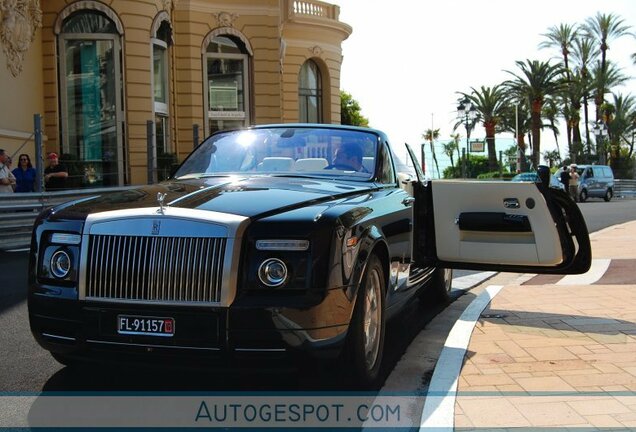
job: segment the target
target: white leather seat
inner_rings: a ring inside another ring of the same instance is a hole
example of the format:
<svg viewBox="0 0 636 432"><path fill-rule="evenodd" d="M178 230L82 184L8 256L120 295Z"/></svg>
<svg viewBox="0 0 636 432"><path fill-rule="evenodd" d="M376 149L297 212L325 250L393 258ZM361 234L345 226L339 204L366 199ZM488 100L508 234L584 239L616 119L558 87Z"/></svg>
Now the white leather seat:
<svg viewBox="0 0 636 432"><path fill-rule="evenodd" d="M257 169L259 171L264 171L268 172L273 171L291 171L294 163L293 159L289 157L265 157L262 162L258 164Z"/></svg>
<svg viewBox="0 0 636 432"><path fill-rule="evenodd" d="M328 161L323 158L305 158L296 160L294 167L295 171L318 171L323 169L328 166Z"/></svg>

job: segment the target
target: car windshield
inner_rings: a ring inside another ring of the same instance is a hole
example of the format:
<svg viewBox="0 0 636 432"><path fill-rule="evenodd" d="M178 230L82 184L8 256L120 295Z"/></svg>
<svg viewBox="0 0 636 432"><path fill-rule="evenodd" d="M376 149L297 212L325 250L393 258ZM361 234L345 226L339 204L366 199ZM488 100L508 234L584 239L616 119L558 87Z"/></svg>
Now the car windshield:
<svg viewBox="0 0 636 432"><path fill-rule="evenodd" d="M370 132L337 128L289 127L275 127L240 130L217 133L206 140L189 156L175 174L175 178L184 178L237 175L267 175L313 177L339 177L357 181L367 181L373 177L378 146L378 136Z"/></svg>

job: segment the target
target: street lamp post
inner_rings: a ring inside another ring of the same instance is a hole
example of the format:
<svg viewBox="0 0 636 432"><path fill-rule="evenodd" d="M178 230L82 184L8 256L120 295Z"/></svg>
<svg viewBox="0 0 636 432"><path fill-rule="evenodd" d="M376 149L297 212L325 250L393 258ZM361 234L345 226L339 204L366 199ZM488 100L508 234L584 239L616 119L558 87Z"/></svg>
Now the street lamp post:
<svg viewBox="0 0 636 432"><path fill-rule="evenodd" d="M604 165L606 162L605 157L606 157L604 145L604 138L608 135L608 131L607 126L602 120L598 120L594 125L592 129L593 132L597 138L597 154L599 158L599 164Z"/></svg>
<svg viewBox="0 0 636 432"><path fill-rule="evenodd" d="M462 176L467 178L467 159L469 159L470 151L469 143L470 141L470 134L472 127L472 123L477 117L477 111L475 107L468 98L464 98L458 106L457 111L457 117L460 121L464 121L465 126L467 135L466 144L466 158L464 158L463 165Z"/></svg>

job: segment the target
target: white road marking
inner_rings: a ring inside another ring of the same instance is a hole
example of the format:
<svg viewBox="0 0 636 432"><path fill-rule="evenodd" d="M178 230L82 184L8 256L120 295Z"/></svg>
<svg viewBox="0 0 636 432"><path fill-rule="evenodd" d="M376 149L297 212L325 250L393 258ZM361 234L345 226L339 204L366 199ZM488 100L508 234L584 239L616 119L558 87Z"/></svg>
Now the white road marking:
<svg viewBox="0 0 636 432"><path fill-rule="evenodd" d="M578 275L567 275L560 280L556 285L589 285L594 283L601 279L602 277L608 269L612 259L593 259L590 268L586 273Z"/></svg>
<svg viewBox="0 0 636 432"><path fill-rule="evenodd" d="M458 381L463 361L474 327L482 312L503 287L491 285L469 304L451 330L446 340L444 347L438 360L430 382L421 418L420 429L429 429L453 431L454 426L454 411Z"/></svg>
<svg viewBox="0 0 636 432"><path fill-rule="evenodd" d="M28 251L31 249L29 248L22 248L18 249L12 249L5 251L10 253L19 252L23 252Z"/></svg>
<svg viewBox="0 0 636 432"><path fill-rule="evenodd" d="M455 278L453 278L452 285L452 290L466 290L473 287L494 276L498 272L487 271L468 275Z"/></svg>

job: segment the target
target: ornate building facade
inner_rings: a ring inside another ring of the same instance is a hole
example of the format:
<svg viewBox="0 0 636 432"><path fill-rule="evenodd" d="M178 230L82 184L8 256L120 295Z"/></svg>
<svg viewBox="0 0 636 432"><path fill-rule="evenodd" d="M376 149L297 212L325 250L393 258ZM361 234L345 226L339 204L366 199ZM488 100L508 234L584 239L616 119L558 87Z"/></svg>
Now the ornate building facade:
<svg viewBox="0 0 636 432"><path fill-rule="evenodd" d="M184 158L194 146L193 130L202 138L214 131L264 123L307 122L340 123L339 79L342 60L341 43L351 34L351 27L339 20L339 7L316 0L45 0L0 0L1 41L3 48L0 54L0 93L5 101L0 107L0 148L36 156L31 133L34 113L42 113L45 151L58 151L73 167L74 187L109 186L146 183L148 165Z"/></svg>

